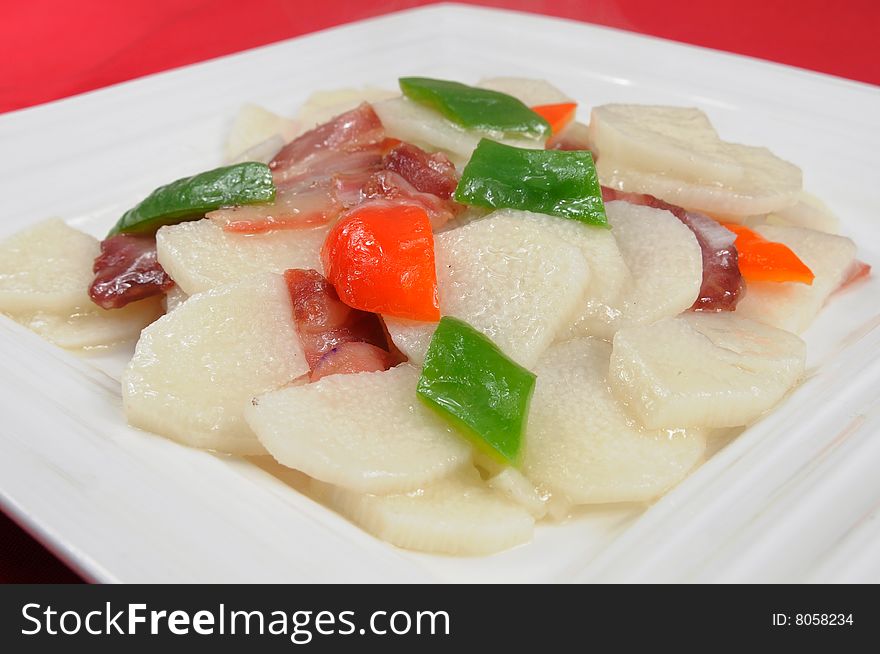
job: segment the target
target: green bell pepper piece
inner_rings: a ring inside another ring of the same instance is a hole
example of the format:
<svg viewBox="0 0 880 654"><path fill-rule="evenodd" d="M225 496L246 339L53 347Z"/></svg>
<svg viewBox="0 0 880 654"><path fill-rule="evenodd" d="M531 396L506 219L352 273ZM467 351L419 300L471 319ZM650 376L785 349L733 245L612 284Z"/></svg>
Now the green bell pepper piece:
<svg viewBox="0 0 880 654"><path fill-rule="evenodd" d="M468 86L457 82L419 77L399 78L399 85L404 95L414 101L427 106L439 112L448 119L466 129L470 129L501 132L505 134L515 134L537 139L550 133L551 129L548 122L519 100L509 95L495 91Z"/></svg>
<svg viewBox="0 0 880 654"><path fill-rule="evenodd" d="M483 138L465 167L453 197L459 203L495 209L506 208L525 210L571 219L594 225L608 226L599 182L591 152L584 151L530 150L505 145Z"/></svg>
<svg viewBox="0 0 880 654"><path fill-rule="evenodd" d="M154 233L161 226L202 218L206 213L223 207L274 201L276 191L270 169L267 165L256 162L246 162L212 170L172 182L155 190L136 206L124 213L109 233L107 237L122 233Z"/></svg>
<svg viewBox="0 0 880 654"><path fill-rule="evenodd" d="M420 399L439 413L485 453L504 463L516 464L521 449L528 409L536 378L534 374L511 360L488 338L463 321L450 317L442 317L429 346L416 392Z"/></svg>

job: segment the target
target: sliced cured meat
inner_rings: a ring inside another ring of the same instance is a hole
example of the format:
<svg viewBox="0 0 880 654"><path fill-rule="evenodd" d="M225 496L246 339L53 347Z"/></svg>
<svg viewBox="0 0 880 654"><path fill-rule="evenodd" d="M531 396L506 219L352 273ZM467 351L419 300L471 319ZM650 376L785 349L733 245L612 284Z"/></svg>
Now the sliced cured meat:
<svg viewBox="0 0 880 654"><path fill-rule="evenodd" d="M699 295L691 309L697 311L733 311L745 291L745 285L738 264L738 253L734 245L736 237L716 221L703 214L692 212L685 212L684 217L678 216L680 220L693 231L701 248L703 267L703 277Z"/></svg>
<svg viewBox="0 0 880 654"><path fill-rule="evenodd" d="M232 162L239 159L243 154L251 154L255 148L277 137L279 143L278 148L271 152L269 160L274 157L284 144L295 136L301 130L299 122L279 115L263 107L250 103L243 104L234 119L224 146L224 154L226 161Z"/></svg>
<svg viewBox="0 0 880 654"><path fill-rule="evenodd" d="M340 115L332 120L309 131L295 139L284 147L269 164L277 184L296 180L305 176L313 176L317 173L335 172L342 169L336 167L336 162L347 159L346 155L359 151L368 155L381 156L380 147L385 137L384 129L381 122L370 104L364 102L356 108Z"/></svg>
<svg viewBox="0 0 880 654"><path fill-rule="evenodd" d="M414 145L407 143L401 143L389 151L383 158L383 164L384 168L401 176L419 192L432 194L443 199L451 199L458 182L458 178L454 164L445 154L439 152L430 154Z"/></svg>
<svg viewBox="0 0 880 654"><path fill-rule="evenodd" d="M347 374L363 372L376 372L386 370L400 363L399 357L386 350L366 342L358 341L352 341L339 344L327 352L320 358L309 375L309 381L313 382L333 374Z"/></svg>
<svg viewBox="0 0 880 654"><path fill-rule="evenodd" d="M326 372L336 367L345 368L347 372L375 371L377 356L365 356L365 350L342 352L346 358L334 363L332 359L321 361L336 349L334 357L339 355L339 347L347 343L357 342L371 345L389 354L382 371L402 361L396 350L390 346L385 327L377 314L351 308L340 301L335 290L328 280L315 270L291 269L284 273L292 303L295 326L311 372L319 378L333 373ZM356 369L356 363L362 364L364 369Z"/></svg>
<svg viewBox="0 0 880 654"><path fill-rule="evenodd" d="M261 233L278 229L299 229L325 224L335 219L344 208L360 201L359 189L370 174L381 169L383 154L388 146L382 125L369 103L362 104L303 134L282 148L269 164L278 191L275 201L269 204L227 208L212 212L208 217L221 222L227 231L242 233Z"/></svg>
<svg viewBox="0 0 880 654"><path fill-rule="evenodd" d="M370 200L381 199L404 204L415 204L425 209L431 222L432 229L436 231L448 222L464 207L449 200L444 200L432 193L420 192L402 176L389 170L385 170L373 174L367 181L361 191L363 200Z"/></svg>
<svg viewBox="0 0 880 654"><path fill-rule="evenodd" d="M220 223L226 231L247 234L263 233L280 229L302 229L330 223L343 211L366 200L380 198L424 207L431 218L432 226L437 230L463 208L450 199L458 182L455 166L444 154L427 152L413 145L386 137L381 123L370 105L365 102L355 109L348 111L302 135L283 148L270 163L278 192L274 203L226 208L209 213L208 217Z"/></svg>
<svg viewBox="0 0 880 654"><path fill-rule="evenodd" d="M693 232L700 246L703 266L703 277L698 297L691 308L695 310L714 311L733 311L744 291L744 283L739 270L737 252L734 244L736 236L713 219L700 213L688 211L647 194L628 193L602 186L603 201L621 200L630 203L669 211Z"/></svg>
<svg viewBox="0 0 880 654"><path fill-rule="evenodd" d="M309 96L300 108L295 117L305 130L324 123L342 113L355 108L364 102L372 103L399 96L400 90L391 90L368 86L358 87L316 91Z"/></svg>
<svg viewBox="0 0 880 654"><path fill-rule="evenodd" d="M173 287L174 283L158 262L155 236L119 234L104 240L101 244L101 253L95 260L93 268L96 277L89 288L89 295L93 302L104 309L120 308L134 301L164 293Z"/></svg>
<svg viewBox="0 0 880 654"><path fill-rule="evenodd" d="M281 229L307 229L327 224L339 215L343 208L333 184L329 180L324 183L317 183L309 188L285 188L278 191L275 201L271 204L239 206L221 209L208 213L206 217L210 218L222 226L224 231L243 234L256 234Z"/></svg>

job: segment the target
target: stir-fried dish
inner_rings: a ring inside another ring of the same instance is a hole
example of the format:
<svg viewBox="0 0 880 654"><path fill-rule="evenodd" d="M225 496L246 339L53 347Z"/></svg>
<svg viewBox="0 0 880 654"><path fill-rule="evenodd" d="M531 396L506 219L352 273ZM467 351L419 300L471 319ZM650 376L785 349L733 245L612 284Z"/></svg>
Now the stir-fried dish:
<svg viewBox="0 0 880 654"><path fill-rule="evenodd" d="M543 80L496 78L475 85L407 76L397 92L369 89L316 93L292 120L251 105L242 108L229 133L224 166L160 186L125 212L100 241L55 218L0 242L0 311L63 348L86 349L138 341L121 381L125 416L131 425L190 446L234 455L269 456L307 476L306 492L382 539L415 550L468 555L493 553L530 540L537 521L561 519L577 505L653 501L702 463L712 434L752 424L782 400L804 377L805 343L800 337L835 291L870 274L827 206L803 190L800 169L765 149L723 141L702 111L694 108L614 104L592 107L588 125L577 121L578 104Z"/></svg>

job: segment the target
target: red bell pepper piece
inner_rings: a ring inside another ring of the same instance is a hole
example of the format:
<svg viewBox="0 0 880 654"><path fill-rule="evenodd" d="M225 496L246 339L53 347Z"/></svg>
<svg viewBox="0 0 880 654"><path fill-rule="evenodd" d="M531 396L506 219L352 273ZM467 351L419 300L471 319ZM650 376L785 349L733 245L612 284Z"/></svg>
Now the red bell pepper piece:
<svg viewBox="0 0 880 654"><path fill-rule="evenodd" d="M333 227L327 237L322 253L323 263L327 277L334 286L341 300L350 306L366 311L422 321L437 321L440 317L434 254L434 243L430 221L423 207L406 204L397 204L380 201L361 205L350 212Z"/></svg>

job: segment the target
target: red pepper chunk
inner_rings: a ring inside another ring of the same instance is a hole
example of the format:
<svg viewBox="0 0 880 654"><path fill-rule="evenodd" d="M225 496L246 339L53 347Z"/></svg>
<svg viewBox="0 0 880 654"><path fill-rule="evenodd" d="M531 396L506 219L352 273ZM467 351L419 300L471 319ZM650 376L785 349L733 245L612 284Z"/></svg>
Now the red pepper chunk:
<svg viewBox="0 0 880 654"><path fill-rule="evenodd" d="M329 233L322 252L323 263L327 277L334 286L340 299L350 306L361 310L421 321L438 321L440 317L434 254L434 245L431 224L426 211L420 206L382 202L372 202L357 207L340 220Z"/></svg>

